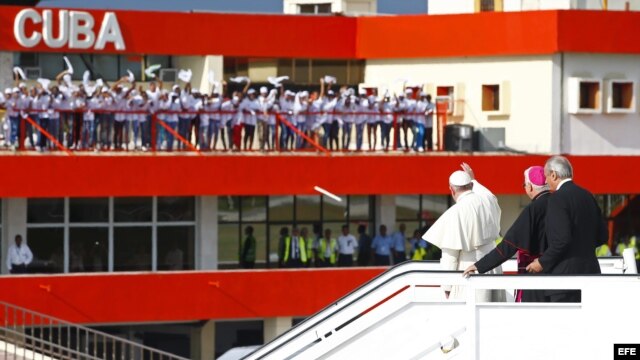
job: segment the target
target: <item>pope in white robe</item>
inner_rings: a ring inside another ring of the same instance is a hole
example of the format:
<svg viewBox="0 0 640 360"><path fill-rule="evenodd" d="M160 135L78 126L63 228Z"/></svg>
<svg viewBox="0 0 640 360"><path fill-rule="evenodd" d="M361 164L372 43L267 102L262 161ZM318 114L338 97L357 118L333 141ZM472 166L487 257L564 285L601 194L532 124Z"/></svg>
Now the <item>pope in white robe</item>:
<svg viewBox="0 0 640 360"><path fill-rule="evenodd" d="M457 171L452 174L449 179L450 190L456 203L443 214L423 236L424 240L437 246L442 250L440 265L442 270L463 270L473 264L495 248L495 241L499 236L501 211L497 199L492 193L473 178L473 172L467 164L461 165L465 171ZM476 300L480 302L497 301L504 301L504 291L479 290L476 295ZM458 299L465 299L465 288L461 286L443 286L445 292L449 298ZM488 273L497 274L502 274L501 266Z"/></svg>

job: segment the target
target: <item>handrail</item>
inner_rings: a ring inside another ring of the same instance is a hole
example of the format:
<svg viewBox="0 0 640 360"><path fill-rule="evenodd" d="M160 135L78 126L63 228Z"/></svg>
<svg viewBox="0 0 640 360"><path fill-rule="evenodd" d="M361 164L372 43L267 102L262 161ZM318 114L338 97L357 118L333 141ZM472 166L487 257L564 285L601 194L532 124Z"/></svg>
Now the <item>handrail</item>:
<svg viewBox="0 0 640 360"><path fill-rule="evenodd" d="M157 118L156 116L152 116L152 121L155 121L155 124L153 124L152 125L159 124L174 136L181 142L186 145L189 149L195 152L199 155L203 155L191 142L187 140L183 137L181 135L162 120ZM154 144L153 147L154 149L157 148L158 144ZM152 139L153 142L156 139Z"/></svg>
<svg viewBox="0 0 640 360"><path fill-rule="evenodd" d="M575 283L571 284L563 283L548 284L547 280L556 276L516 276L512 275L500 276L474 276L469 279L462 278L460 271L438 271L439 266L438 262L424 261L407 261L391 268L318 312L282 334L271 342L257 349L246 358L249 359L262 359L293 341L310 330L315 329L323 325L328 328L324 323L333 317L354 308L357 304L375 291L387 285L405 275L421 273L439 276L441 279L429 279L439 284L459 285L472 286L469 284L478 284L476 288L483 288L483 283L491 283L491 289L513 289L517 288L528 289L568 289L581 288ZM347 321L341 324L332 324L337 326L336 331L358 319L368 311L358 308L349 313ZM619 257L609 259L605 258L600 261L609 265L613 263L620 263L624 260ZM369 299L369 303L380 304L388 299ZM613 268L620 274L625 266L610 266L607 268ZM521 284L524 277L533 285ZM444 283L441 278L447 278ZM607 277L612 275L600 275ZM632 278L638 275L631 275Z"/></svg>
<svg viewBox="0 0 640 360"><path fill-rule="evenodd" d="M277 115L276 113L276 118L282 123L283 123L298 135L300 136L308 142L318 150L324 153L325 155L330 156L331 152L327 149L323 147L319 144L310 138L305 134L294 126L287 120L278 113Z"/></svg>
<svg viewBox="0 0 640 360"><path fill-rule="evenodd" d="M28 122L34 127L51 141L55 144L58 149L63 151L68 155L73 156L74 154L67 148L60 143L54 136L44 129L32 119L31 118L27 116L27 117L23 119ZM20 143L23 147L24 141L24 139L20 139ZM25 133L23 130L21 133L23 137Z"/></svg>
<svg viewBox="0 0 640 360"><path fill-rule="evenodd" d="M188 360L176 355L80 325L71 323L66 321L12 304L0 301L0 339L17 347L21 347L24 351L28 350L57 359L126 359L133 359L137 358L148 359Z"/></svg>

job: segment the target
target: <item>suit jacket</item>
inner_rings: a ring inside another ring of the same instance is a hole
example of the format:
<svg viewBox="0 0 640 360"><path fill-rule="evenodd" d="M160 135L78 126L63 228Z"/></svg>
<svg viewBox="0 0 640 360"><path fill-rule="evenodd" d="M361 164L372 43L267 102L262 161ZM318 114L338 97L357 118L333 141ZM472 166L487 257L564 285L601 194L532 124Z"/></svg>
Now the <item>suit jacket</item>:
<svg viewBox="0 0 640 360"><path fill-rule="evenodd" d="M597 274L601 272L594 248L608 240L608 230L600 208L592 194L571 181L562 184L560 189L549 197L546 219L547 248L539 259L545 273L556 274Z"/></svg>

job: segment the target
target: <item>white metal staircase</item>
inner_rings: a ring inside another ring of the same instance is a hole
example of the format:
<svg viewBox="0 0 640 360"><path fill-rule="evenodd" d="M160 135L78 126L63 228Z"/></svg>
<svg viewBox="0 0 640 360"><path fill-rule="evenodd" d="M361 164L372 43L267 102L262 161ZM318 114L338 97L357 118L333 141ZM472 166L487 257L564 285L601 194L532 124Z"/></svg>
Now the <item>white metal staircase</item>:
<svg viewBox="0 0 640 360"><path fill-rule="evenodd" d="M635 304L640 297L640 277L632 274L623 274L625 266L622 258L600 259L603 276L546 276L510 275L494 276L480 275L463 278L460 272L445 272L433 270L437 263L407 262L394 267L307 319L279 337L250 354L246 359L490 359L595 359L612 358L613 343L637 343L636 324L620 317L604 316L608 307L629 309L628 318L640 319L640 308ZM475 290L488 289L509 291L515 289L581 289L582 303L477 303L475 296ZM440 285L467 286L467 299L451 300L445 298Z"/></svg>

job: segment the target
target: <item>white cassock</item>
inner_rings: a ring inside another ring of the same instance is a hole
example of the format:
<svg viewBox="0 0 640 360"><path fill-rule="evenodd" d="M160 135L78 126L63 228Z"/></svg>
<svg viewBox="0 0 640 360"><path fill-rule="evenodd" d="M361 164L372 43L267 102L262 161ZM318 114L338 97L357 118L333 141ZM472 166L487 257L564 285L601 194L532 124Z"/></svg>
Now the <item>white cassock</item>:
<svg viewBox="0 0 640 360"><path fill-rule="evenodd" d="M501 211L496 198L489 190L474 180L473 190L467 191L459 196L456 203L443 214L423 236L424 240L437 246L442 250L440 265L442 270L464 270L473 264L495 248L495 241L499 236ZM479 290L476 296L476 301L504 301L504 291L492 294L492 290ZM465 299L464 287L456 286L444 286L444 291L451 291L449 298ZM494 274L502 274L501 266L487 273Z"/></svg>

